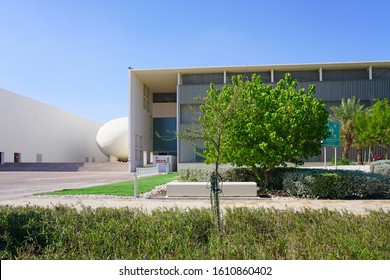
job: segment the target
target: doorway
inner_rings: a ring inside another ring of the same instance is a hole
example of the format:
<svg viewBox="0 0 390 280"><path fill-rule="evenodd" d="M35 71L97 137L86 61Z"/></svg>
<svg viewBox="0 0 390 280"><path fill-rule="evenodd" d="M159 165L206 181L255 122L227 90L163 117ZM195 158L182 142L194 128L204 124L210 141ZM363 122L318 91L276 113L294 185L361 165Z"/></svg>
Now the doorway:
<svg viewBox="0 0 390 280"><path fill-rule="evenodd" d="M0 164L3 164L4 162L4 152L0 152Z"/></svg>
<svg viewBox="0 0 390 280"><path fill-rule="evenodd" d="M21 154L19 153L14 153L14 163L20 163L21 161Z"/></svg>

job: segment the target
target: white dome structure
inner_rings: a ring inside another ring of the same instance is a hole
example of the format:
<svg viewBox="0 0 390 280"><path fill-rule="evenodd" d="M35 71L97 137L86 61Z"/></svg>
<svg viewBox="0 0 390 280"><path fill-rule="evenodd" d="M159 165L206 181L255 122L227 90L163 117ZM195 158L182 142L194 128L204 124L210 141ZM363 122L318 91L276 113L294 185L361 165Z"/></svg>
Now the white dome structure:
<svg viewBox="0 0 390 280"><path fill-rule="evenodd" d="M96 137L96 141L99 148L105 155L110 157L110 161L128 161L128 151L129 153L128 145L128 117L124 118L120 118L110 121L102 126L99 130Z"/></svg>

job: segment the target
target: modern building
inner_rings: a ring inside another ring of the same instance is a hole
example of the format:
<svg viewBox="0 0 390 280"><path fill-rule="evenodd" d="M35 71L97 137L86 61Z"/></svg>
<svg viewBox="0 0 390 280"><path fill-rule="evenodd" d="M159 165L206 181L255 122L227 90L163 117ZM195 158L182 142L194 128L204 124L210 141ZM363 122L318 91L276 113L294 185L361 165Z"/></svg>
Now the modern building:
<svg viewBox="0 0 390 280"><path fill-rule="evenodd" d="M3 89L0 90L0 164L19 162L25 163L72 162L107 162L108 158L99 149L96 143L96 136L98 131L102 124L76 115Z"/></svg>
<svg viewBox="0 0 390 280"><path fill-rule="evenodd" d="M217 88L228 82L233 75L241 74L249 77L254 73L261 75L263 81L267 83L275 83L283 77L288 71L299 83L299 87L307 88L309 84L314 84L317 90L316 97L325 101L328 107L335 105L339 106L342 98L348 98L354 96L363 104L367 106L372 104L374 99L390 98L390 61L372 62L322 63L314 64L269 65L247 66L207 67L167 69L135 69L129 68L129 161L133 172L137 166L143 165L151 161L153 155L172 155L177 156L178 168L189 163L203 162L203 158L199 156L192 146L179 139L175 139L172 131L179 130L194 123L194 113L199 107L200 102L195 97L204 97L210 84L214 82ZM310 160L315 161L322 161L323 155ZM355 154L351 152L351 157L357 158ZM326 156L330 158L331 154Z"/></svg>

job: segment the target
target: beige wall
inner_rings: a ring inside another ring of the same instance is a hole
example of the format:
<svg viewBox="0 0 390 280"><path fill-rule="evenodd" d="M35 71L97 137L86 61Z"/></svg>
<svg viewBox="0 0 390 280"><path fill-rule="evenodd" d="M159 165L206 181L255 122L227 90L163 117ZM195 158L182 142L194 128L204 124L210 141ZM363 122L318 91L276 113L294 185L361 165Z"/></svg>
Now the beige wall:
<svg viewBox="0 0 390 280"><path fill-rule="evenodd" d="M153 106L153 117L156 118L167 118L176 117L176 103L154 103Z"/></svg>
<svg viewBox="0 0 390 280"><path fill-rule="evenodd" d="M4 162L14 162L14 153L21 153L21 162L37 162L37 158L42 157L42 162L85 162L87 157L90 163L94 157L96 162L104 162L108 160L106 156L99 150L96 141L96 134L102 124L76 115L28 98L8 91L0 88L0 152L2 152L4 157Z"/></svg>

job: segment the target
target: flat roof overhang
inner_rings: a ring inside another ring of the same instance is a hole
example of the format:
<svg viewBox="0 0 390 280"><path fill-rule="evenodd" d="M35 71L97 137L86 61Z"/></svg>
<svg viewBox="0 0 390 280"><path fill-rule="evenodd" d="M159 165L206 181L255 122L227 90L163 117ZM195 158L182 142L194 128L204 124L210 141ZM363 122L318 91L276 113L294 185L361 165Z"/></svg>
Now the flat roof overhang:
<svg viewBox="0 0 390 280"><path fill-rule="evenodd" d="M152 92L161 93L171 93L176 92L176 89L178 77L178 73L182 74L201 74L224 73L225 71L228 73L240 73L265 72L273 70L276 71L304 71L317 70L321 68L324 70L358 69L371 67L382 68L390 68L390 61L373 61L371 62L349 62L327 63L299 64L277 64L273 65L231 66L198 67L173 68L157 69L135 69L129 68L129 70L143 82Z"/></svg>

